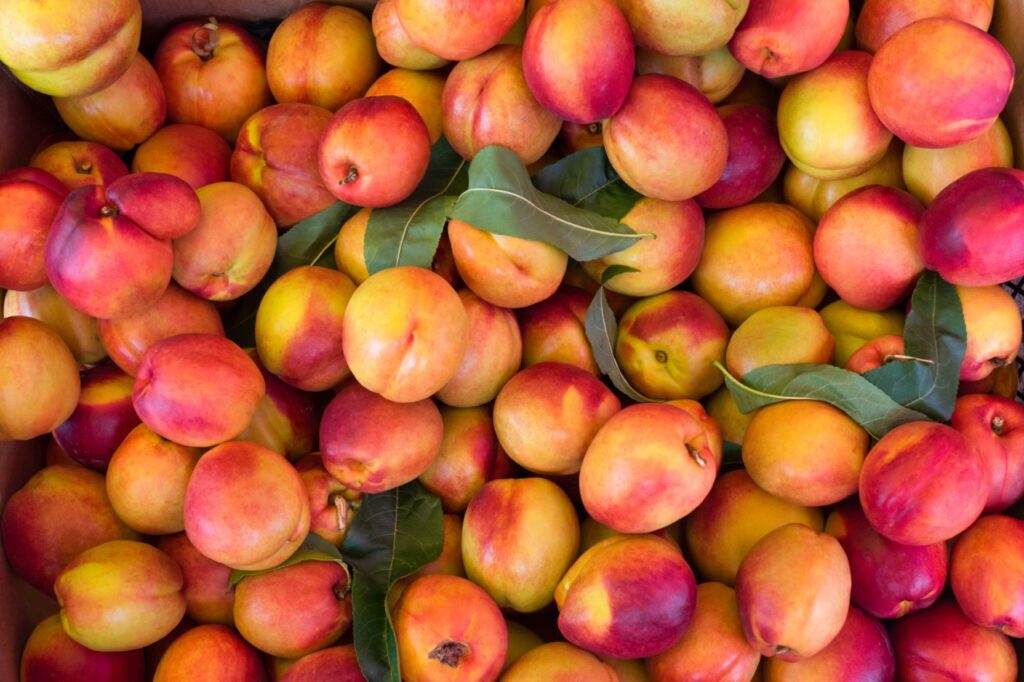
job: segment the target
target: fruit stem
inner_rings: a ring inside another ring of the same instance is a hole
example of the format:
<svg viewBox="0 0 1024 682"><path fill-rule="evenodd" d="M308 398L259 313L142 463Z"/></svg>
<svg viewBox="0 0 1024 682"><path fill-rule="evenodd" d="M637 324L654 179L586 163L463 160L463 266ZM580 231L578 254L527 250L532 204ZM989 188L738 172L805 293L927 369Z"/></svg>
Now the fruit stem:
<svg viewBox="0 0 1024 682"><path fill-rule="evenodd" d="M75 169L78 174L88 175L92 172L93 168L93 163L90 161L83 161L75 165Z"/></svg>
<svg viewBox="0 0 1024 682"><path fill-rule="evenodd" d="M888 363L895 360L900 361L916 361L924 364L931 365L935 364L933 360L901 354L889 354L883 357L883 363Z"/></svg>
<svg viewBox="0 0 1024 682"><path fill-rule="evenodd" d="M101 217L112 217L118 215L118 209L114 206L108 205L104 205L100 210Z"/></svg>
<svg viewBox="0 0 1024 682"><path fill-rule="evenodd" d="M588 132L593 135L599 135L602 131L602 124L599 122L593 122L595 123L590 123L587 127Z"/></svg>
<svg viewBox="0 0 1024 682"><path fill-rule="evenodd" d="M438 661L443 665L453 668L458 668L462 659L466 657L470 652L470 647L466 643L449 640L445 640L427 654L429 659Z"/></svg>
<svg viewBox="0 0 1024 682"><path fill-rule="evenodd" d="M356 181L359 176L358 169L354 165L350 165L348 173L346 177L339 181L339 184L346 185Z"/></svg>
<svg viewBox="0 0 1024 682"><path fill-rule="evenodd" d="M990 427L993 432L998 436L1002 436L1004 433L1005 423L1004 419L1000 416L996 416L992 418Z"/></svg>
<svg viewBox="0 0 1024 682"><path fill-rule="evenodd" d="M340 494L336 494L332 496L332 501L336 509L337 517L337 530L343 535L347 532L348 520L348 514L350 507L348 501Z"/></svg>
<svg viewBox="0 0 1024 682"><path fill-rule="evenodd" d="M191 37L191 46L195 54L203 61L209 60L213 55L215 50L219 44L219 26L215 17L210 17L207 23L194 31Z"/></svg>
<svg viewBox="0 0 1024 682"><path fill-rule="evenodd" d="M686 444L686 448L689 453L695 460L700 467L704 468L707 466L707 462L700 452L699 449L689 444Z"/></svg>

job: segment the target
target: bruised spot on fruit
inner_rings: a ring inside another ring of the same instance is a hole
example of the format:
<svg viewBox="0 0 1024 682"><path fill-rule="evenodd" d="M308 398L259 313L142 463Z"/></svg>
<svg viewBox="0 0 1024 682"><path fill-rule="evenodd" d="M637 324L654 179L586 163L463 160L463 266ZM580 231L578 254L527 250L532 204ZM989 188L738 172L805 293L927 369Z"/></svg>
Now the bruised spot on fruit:
<svg viewBox="0 0 1024 682"><path fill-rule="evenodd" d="M219 44L219 27L216 18L210 17L208 22L194 31L191 37L191 46L196 55L203 61L207 61L211 58Z"/></svg>
<svg viewBox="0 0 1024 682"><path fill-rule="evenodd" d="M462 642L458 642L450 640L446 640L433 649L428 655L429 659L439 661L441 664L451 668L458 668L462 660L469 654L470 650L469 645Z"/></svg>

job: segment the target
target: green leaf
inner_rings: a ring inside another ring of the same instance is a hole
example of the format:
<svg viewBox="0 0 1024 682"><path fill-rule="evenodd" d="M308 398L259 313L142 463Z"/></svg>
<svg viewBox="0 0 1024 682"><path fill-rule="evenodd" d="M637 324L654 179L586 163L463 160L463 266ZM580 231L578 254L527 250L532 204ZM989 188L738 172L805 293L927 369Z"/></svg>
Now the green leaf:
<svg viewBox="0 0 1024 682"><path fill-rule="evenodd" d="M640 270L633 267L620 264L617 264L606 267L602 273L600 284L604 285L613 278L619 275L632 272L640 272Z"/></svg>
<svg viewBox="0 0 1024 682"><path fill-rule="evenodd" d="M341 552L354 571L353 590L353 636L360 668L369 682L400 682L398 654L394 632L387 606L387 595L393 583L439 557L443 547L443 516L439 498L428 493L418 482L414 481L395 489L365 496L347 535Z"/></svg>
<svg viewBox="0 0 1024 682"><path fill-rule="evenodd" d="M452 148L443 136L432 148L430 163L423 181L406 201L396 206L373 210L370 215L364 240L364 257L369 274L400 265L414 265L427 268L431 266L443 228L459 194L468 187L468 164Z"/></svg>
<svg viewBox="0 0 1024 682"><path fill-rule="evenodd" d="M756 369L748 373L740 380L732 376L724 366L715 361L715 366L721 371L731 394L741 412L746 413L763 406L787 400L813 400L828 403L843 411L866 430L873 438L879 438L893 428L907 422L929 420L926 415L899 404L861 375L829 365L802 364L772 365Z"/></svg>
<svg viewBox="0 0 1024 682"><path fill-rule="evenodd" d="M614 347L618 332L617 323L613 312L607 300L603 285L597 291L585 314L585 332L599 368L612 382L615 387L626 396L638 402L660 402L648 398L632 387L619 366L614 354Z"/></svg>
<svg viewBox="0 0 1024 682"><path fill-rule="evenodd" d="M257 285L240 299L226 320L226 335L242 347L250 347L255 345L254 330L255 317L262 297L271 284L287 272L299 266L314 265L337 269L332 250L342 224L360 209L339 201L320 212L296 224L279 238L273 262L268 272Z"/></svg>
<svg viewBox="0 0 1024 682"><path fill-rule="evenodd" d="M722 466L722 470L729 470L742 467L742 450L739 444L729 441L723 441Z"/></svg>
<svg viewBox="0 0 1024 682"><path fill-rule="evenodd" d="M482 230L498 234L542 241L555 245L578 261L589 261L626 248L639 239L654 236L650 233L639 234L615 220L569 204L562 200L540 192L531 182L525 166L514 152L499 146L489 146L479 152L469 166L469 188L461 194L450 216Z"/></svg>
<svg viewBox="0 0 1024 682"><path fill-rule="evenodd" d="M966 329L961 304L954 286L944 281L934 272L926 271L917 282L904 328L904 355L917 359L891 361L880 367L865 373L864 377L905 407L917 410L938 421L948 421L952 414L956 401L960 370L966 347Z"/></svg>
<svg viewBox="0 0 1024 682"><path fill-rule="evenodd" d="M533 181L539 189L571 204L620 221L643 196L627 185L613 168L603 147L599 146L580 150L546 167L534 176Z"/></svg>
<svg viewBox="0 0 1024 682"><path fill-rule="evenodd" d="M315 561L336 562L344 568L347 574L349 573L348 567L344 562L342 555L335 546L315 533L310 533L296 551L290 557L280 564L271 568L253 571L233 570L230 575L228 587L232 587L246 577L268 573L274 571L306 561ZM349 585L351 586L351 575L349 575Z"/></svg>

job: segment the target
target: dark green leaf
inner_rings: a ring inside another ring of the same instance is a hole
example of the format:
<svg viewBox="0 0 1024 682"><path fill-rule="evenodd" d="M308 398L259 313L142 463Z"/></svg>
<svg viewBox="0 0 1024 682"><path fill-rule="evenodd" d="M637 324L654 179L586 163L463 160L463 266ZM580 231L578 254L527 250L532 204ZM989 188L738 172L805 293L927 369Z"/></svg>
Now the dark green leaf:
<svg viewBox="0 0 1024 682"><path fill-rule="evenodd" d="M607 375L617 389L625 395L638 402L657 402L645 396L631 386L618 364L614 354L614 347L618 332L615 316L607 301L604 286L597 291L585 314L585 332L596 362L603 373Z"/></svg>
<svg viewBox="0 0 1024 682"><path fill-rule="evenodd" d="M723 441L722 466L723 471L742 467L742 450L739 444L729 441Z"/></svg>
<svg viewBox="0 0 1024 682"><path fill-rule="evenodd" d="M414 481L396 489L363 497L361 506L347 534L342 551L345 560L354 570L353 597L353 635L360 667L369 682L399 682L398 653L393 629L386 604L387 595L394 582L439 557L443 546L443 516L439 498L429 494L418 482Z"/></svg>
<svg viewBox="0 0 1024 682"><path fill-rule="evenodd" d="M624 182L612 166L603 147L599 146L580 150L546 167L534 176L534 182L540 190L559 198L574 206L590 210L600 215L619 220L627 214L642 196Z"/></svg>
<svg viewBox="0 0 1024 682"><path fill-rule="evenodd" d="M948 421L952 414L956 401L960 370L966 347L966 329L961 305L955 287L942 280L937 273L927 271L920 277L913 293L911 307L904 328L904 355L917 359L892 361L864 374L865 378L884 391L898 403L921 412L938 421Z"/></svg>
<svg viewBox="0 0 1024 682"><path fill-rule="evenodd" d="M276 279L297 266L314 265L336 269L332 248L336 240L342 224L360 209L342 202L337 202L318 213L297 223L279 238L273 262L268 272L254 288L240 299L228 317L225 324L227 337L243 347L254 346L254 322L259 305L265 292Z"/></svg>
<svg viewBox="0 0 1024 682"><path fill-rule="evenodd" d="M414 193L404 202L396 206L373 210L370 215L364 240L364 256L369 274L398 265L413 265L430 268L449 211L454 207L457 196L468 187L468 164L452 148L443 136L432 148L430 163L424 179Z"/></svg>
<svg viewBox="0 0 1024 682"><path fill-rule="evenodd" d="M451 216L479 229L498 234L543 241L555 245L578 261L588 261L624 249L641 238L654 236L650 233L638 234L615 220L569 204L562 200L540 192L531 182L525 167L514 152L499 146L490 146L480 151L470 164L468 189L459 197Z"/></svg>
<svg viewBox="0 0 1024 682"><path fill-rule="evenodd" d="M333 561L344 567L347 574L348 568L344 562L341 554L335 546L315 533L310 533L292 556L280 564L268 569L249 571L233 570L229 579L229 587L234 586L244 578L248 576L259 575L307 561ZM349 582L351 586L351 575Z"/></svg>
<svg viewBox="0 0 1024 682"><path fill-rule="evenodd" d="M619 275L632 272L641 272L636 268L620 264L616 264L605 268L601 276L601 284L604 285L613 278Z"/></svg>
<svg viewBox="0 0 1024 682"><path fill-rule="evenodd" d="M898 404L880 389L858 374L829 365L799 364L765 366L747 373L741 381L730 374L719 362L714 365L721 371L731 394L741 412L746 413L763 406L787 400L814 400L831 404L844 412L860 425L874 438L879 438L893 428L903 423L928 420L928 416Z"/></svg>

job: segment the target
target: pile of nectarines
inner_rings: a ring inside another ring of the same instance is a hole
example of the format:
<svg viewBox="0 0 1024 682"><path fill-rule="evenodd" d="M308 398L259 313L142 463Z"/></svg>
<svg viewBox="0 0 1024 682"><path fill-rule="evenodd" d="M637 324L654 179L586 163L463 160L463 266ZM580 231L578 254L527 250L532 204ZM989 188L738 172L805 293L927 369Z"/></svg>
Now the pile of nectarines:
<svg viewBox="0 0 1024 682"><path fill-rule="evenodd" d="M0 172L0 439L45 445L47 464L0 504L2 551L16 575L56 604L23 644L21 682L322 681L594 682L1017 680L1013 638L1024 638L1024 523L1013 508L1024 495L1024 406L1016 400L1022 311L1003 284L1024 277L1024 172L1013 168L1024 98L1012 99L1016 64L1024 63L1024 13L1009 0L387 0L354 7L312 2L272 24L182 16L147 47L141 0L0 0L0 61L22 85L49 96L67 129L47 137L26 164ZM471 192L494 199L474 220L458 209ZM795 380L770 391L761 381L773 371L793 371ZM4 457L31 457L28 443L2 450ZM579 259L567 245L585 244L596 257ZM853 388L838 397L821 376ZM861 394L885 398L864 411Z"/></svg>

